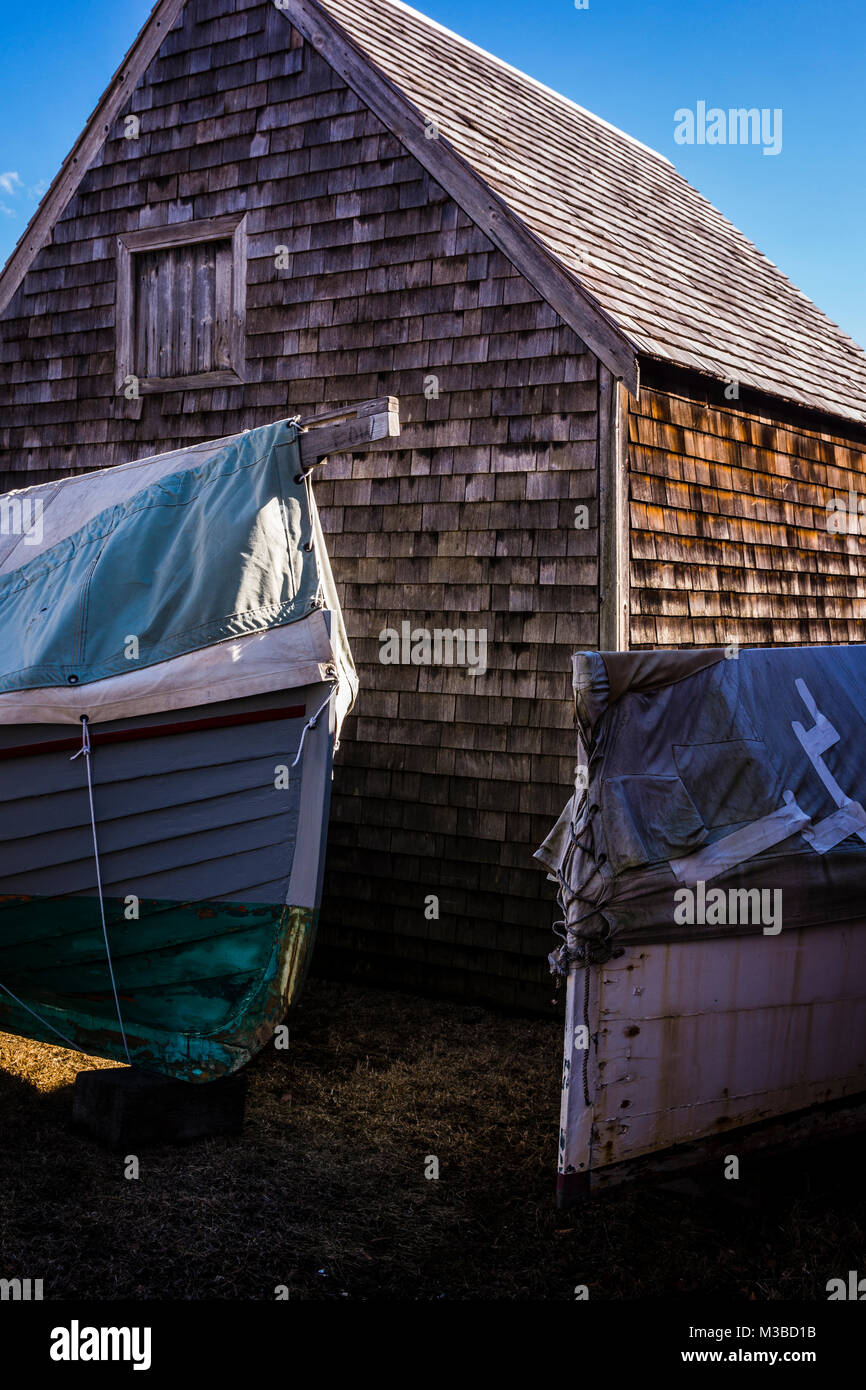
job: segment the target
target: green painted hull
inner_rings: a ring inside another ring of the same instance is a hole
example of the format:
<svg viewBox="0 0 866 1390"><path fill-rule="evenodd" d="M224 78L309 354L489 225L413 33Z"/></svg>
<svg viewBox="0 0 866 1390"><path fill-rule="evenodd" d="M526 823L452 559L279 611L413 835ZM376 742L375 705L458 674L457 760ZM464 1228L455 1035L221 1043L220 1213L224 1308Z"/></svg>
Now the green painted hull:
<svg viewBox="0 0 866 1390"><path fill-rule="evenodd" d="M255 903L140 901L136 920L127 920L124 899L105 899L106 921L129 1059L137 1066L193 1082L210 1081L240 1068L266 1044L301 990L313 947L318 913L308 908ZM19 1002L0 989L0 1029L56 1044L71 1043L87 1054L127 1061L107 964L98 899L87 897L52 898L0 896L0 980Z"/></svg>

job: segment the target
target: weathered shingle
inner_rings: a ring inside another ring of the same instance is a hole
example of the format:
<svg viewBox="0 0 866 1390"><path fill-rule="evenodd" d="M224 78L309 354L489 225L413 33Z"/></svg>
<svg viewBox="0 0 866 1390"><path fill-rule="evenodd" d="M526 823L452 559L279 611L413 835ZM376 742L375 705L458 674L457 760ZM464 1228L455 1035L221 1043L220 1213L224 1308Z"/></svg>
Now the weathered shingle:
<svg viewBox="0 0 866 1390"><path fill-rule="evenodd" d="M390 79L593 295L640 352L854 420L866 420L866 353L836 326L661 156L560 95L395 0L320 0L321 5Z"/></svg>

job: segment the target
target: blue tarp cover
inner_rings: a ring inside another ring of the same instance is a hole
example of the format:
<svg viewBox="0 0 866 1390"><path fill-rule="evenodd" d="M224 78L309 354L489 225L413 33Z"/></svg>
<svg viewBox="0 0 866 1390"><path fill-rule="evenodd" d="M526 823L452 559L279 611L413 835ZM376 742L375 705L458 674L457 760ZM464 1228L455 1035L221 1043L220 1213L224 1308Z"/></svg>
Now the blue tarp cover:
<svg viewBox="0 0 866 1390"><path fill-rule="evenodd" d="M161 662L230 638L271 628L305 617L317 603L319 575L311 534L311 518L304 483L296 481L300 468L297 425L283 420L214 446L213 454L196 452L195 460L92 517L85 525L17 569L0 576L0 692L87 683Z"/></svg>

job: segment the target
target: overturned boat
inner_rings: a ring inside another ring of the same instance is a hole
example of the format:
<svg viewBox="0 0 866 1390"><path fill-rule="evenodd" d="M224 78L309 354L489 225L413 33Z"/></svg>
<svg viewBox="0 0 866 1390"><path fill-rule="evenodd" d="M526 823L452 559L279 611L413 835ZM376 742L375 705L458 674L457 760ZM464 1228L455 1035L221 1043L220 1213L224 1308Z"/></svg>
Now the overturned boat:
<svg viewBox="0 0 866 1390"><path fill-rule="evenodd" d="M285 420L233 437L9 494L0 504L23 524L0 536L0 1029L124 1061L190 1081L207 1081L239 1068L265 1044L299 992L311 953L320 903L334 746L358 687L309 479L310 467L328 452L356 448L398 431L396 402L388 398L304 424Z"/></svg>
<svg viewBox="0 0 866 1390"><path fill-rule="evenodd" d="M573 657L578 753L574 794L537 856L558 886L563 943L551 957L553 972L568 977L558 1181L560 1203L649 1169L663 1171L707 1158L863 1126L866 1085L866 646L578 653Z"/></svg>

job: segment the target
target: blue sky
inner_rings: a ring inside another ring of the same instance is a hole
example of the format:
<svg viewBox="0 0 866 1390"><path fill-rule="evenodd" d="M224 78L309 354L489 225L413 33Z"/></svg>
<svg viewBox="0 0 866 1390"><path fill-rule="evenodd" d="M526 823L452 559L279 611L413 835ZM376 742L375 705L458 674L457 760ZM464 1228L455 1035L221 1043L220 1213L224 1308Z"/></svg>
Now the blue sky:
<svg viewBox="0 0 866 1390"><path fill-rule="evenodd" d="M605 0L589 0L588 8L577 10L573 0L423 0L421 10L536 77L670 157L678 169L853 337L866 346L866 280L863 269L866 217L866 113L863 106L866 19L861 0ZM50 7L0 0L0 262L5 260L150 9L150 0L85 0ZM766 157L756 145L676 145L674 113L703 101L710 107L782 108L782 153Z"/></svg>

